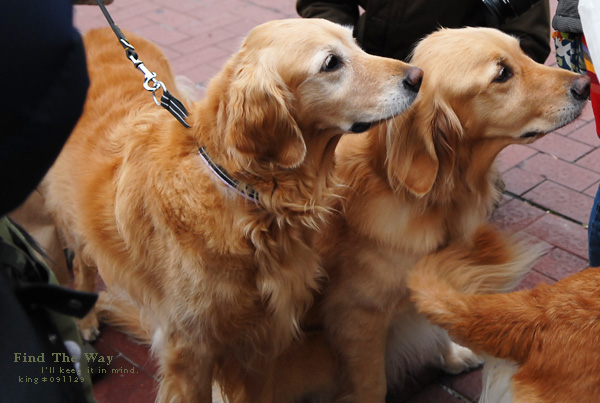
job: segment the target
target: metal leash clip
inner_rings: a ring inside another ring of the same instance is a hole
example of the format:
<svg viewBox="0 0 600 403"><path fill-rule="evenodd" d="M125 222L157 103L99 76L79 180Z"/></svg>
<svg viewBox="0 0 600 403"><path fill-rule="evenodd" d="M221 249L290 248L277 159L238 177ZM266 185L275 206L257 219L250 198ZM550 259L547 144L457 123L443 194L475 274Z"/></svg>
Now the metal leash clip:
<svg viewBox="0 0 600 403"><path fill-rule="evenodd" d="M144 64L144 63L130 56L130 59L140 71L144 74L145 78L143 84L144 89L151 92L155 103L159 106L161 106L161 102L157 100L156 93L158 89L162 88L164 94L167 90L165 84L161 81L156 79L156 73L150 71Z"/></svg>
<svg viewBox="0 0 600 403"><path fill-rule="evenodd" d="M134 47L128 42L124 39L119 39L126 51L127 57L134 65L138 69L144 74L144 78L143 87L148 91L152 92L153 99L156 105L161 106L161 102L157 99L156 95L156 91L162 87L163 93L167 91L166 87L162 81L156 79L157 75L156 73L150 71L138 57Z"/></svg>
<svg viewBox="0 0 600 403"><path fill-rule="evenodd" d="M166 87L163 82L156 79L156 73L150 71L139 58L134 48L127 40L108 12L102 0L97 0L98 5L106 18L111 28L119 40L126 53L127 58L133 63L136 68L142 72L145 76L143 86L146 90L152 92L153 99L156 105L160 106L166 109L183 125L187 128L191 128L187 122L188 112L183 103L170 93L168 92ZM159 102L157 98L156 91L161 88L163 92Z"/></svg>
<svg viewBox="0 0 600 403"><path fill-rule="evenodd" d="M183 103L169 93L165 85L162 81L156 79L156 73L150 71L138 57L134 47L124 39L120 39L121 42L126 51L127 58L134 64L134 66L144 74L143 88L151 92L155 104L166 109L182 124L189 129L190 126L186 120L188 113ZM156 94L158 89L162 89L162 95L159 100Z"/></svg>

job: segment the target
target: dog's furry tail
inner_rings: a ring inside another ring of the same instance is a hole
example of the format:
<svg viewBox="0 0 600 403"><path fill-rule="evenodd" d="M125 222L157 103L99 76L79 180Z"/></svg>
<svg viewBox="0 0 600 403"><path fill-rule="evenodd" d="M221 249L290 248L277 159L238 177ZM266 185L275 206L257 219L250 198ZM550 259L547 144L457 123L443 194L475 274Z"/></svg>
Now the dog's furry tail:
<svg viewBox="0 0 600 403"><path fill-rule="evenodd" d="M472 242L452 245L421 260L410 275L408 281L412 301L416 304L418 311L428 317L431 322L444 328L458 341L479 352L483 352L501 358L519 359L518 355L527 350L532 338L532 318L528 317L528 311L519 309L519 304L523 304L523 293L515 292L508 294L500 294L513 290L527 273L543 252L542 248L504 235L490 226L483 226L476 234ZM522 347L520 351L512 351L515 345Z"/></svg>
<svg viewBox="0 0 600 403"><path fill-rule="evenodd" d="M104 291L100 293L96 306L97 311L100 321L105 323L128 334L137 341L142 344L151 345L154 332L150 323L145 318L138 306L128 299L115 294L109 291Z"/></svg>

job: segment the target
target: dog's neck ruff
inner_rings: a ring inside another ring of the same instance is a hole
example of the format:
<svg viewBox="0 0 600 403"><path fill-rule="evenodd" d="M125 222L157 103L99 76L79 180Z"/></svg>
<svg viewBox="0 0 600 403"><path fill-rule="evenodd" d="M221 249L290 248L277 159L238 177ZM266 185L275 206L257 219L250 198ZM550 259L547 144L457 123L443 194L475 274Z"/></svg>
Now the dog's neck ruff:
<svg viewBox="0 0 600 403"><path fill-rule="evenodd" d="M202 159L213 173L227 186L239 195L258 204L259 202L259 193L249 185L244 185L240 186L240 182L230 176L224 168L214 163L207 153L205 147L199 147L198 153Z"/></svg>

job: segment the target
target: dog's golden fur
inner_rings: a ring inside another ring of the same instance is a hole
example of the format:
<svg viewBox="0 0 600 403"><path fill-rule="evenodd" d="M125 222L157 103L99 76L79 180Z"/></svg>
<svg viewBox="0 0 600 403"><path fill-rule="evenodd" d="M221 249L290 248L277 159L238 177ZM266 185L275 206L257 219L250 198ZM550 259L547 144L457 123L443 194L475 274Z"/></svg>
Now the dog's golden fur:
<svg viewBox="0 0 600 403"><path fill-rule="evenodd" d="M298 331L298 322L310 304L322 274L320 258L313 248L315 233L329 213L335 180L331 172L334 151L341 134L353 129L355 123L377 123L405 110L416 96L416 89L402 84L411 69L413 85L421 73L399 61L367 55L355 43L350 30L325 20L272 21L252 30L240 49L211 82L205 99L190 106L189 130L156 105L141 87L142 75L131 66L110 29L90 31L84 38L91 82L83 116L43 184L47 203L70 248L75 250L84 284L91 288L96 266L108 288L103 299L140 316L157 355L162 379L157 400L211 402L211 382L219 364L257 370L260 362L286 347ZM127 33L141 59L177 95L173 76L167 60L158 48L141 37ZM198 157L198 146L204 146L212 159L243 184L253 188L261 195L258 203L247 200L225 186ZM262 391L261 402L272 400L269 389Z"/></svg>
<svg viewBox="0 0 600 403"><path fill-rule="evenodd" d="M469 242L487 219L494 204L500 196L495 183L498 177L493 168L493 162L498 153L508 145L528 143L576 118L584 105L590 80L569 72L535 63L521 51L517 40L496 30L483 28L442 29L423 40L416 49L411 62L424 70L425 74L419 96L409 111L361 136L345 137L336 150L337 172L345 187L340 193L339 213L324 232L320 242L329 280L318 307L330 344L339 355L343 369L348 373L352 393L350 401L368 403L383 402L390 381L400 381L406 372L429 362L448 372L457 373L481 363L480 358L467 349L453 343L444 330L431 324L410 304L406 279L411 270L421 258L451 243Z"/></svg>
<svg viewBox="0 0 600 403"><path fill-rule="evenodd" d="M595 401L600 395L600 354L598 347L600 328L598 317L600 310L600 268L591 268L562 280L553 285L541 285L534 289L505 294L475 295L501 292L517 279L522 271L500 266L489 258L478 258L489 251L489 246L482 248L475 243L475 247L454 246L428 257L418 264L409 280L413 300L419 311L436 324L448 330L451 336L480 353L491 356L486 362L484 369L484 386L481 399L482 403L540 403L561 402L570 403ZM518 269L527 267L528 263L517 257L508 258ZM526 249L520 255L530 254L530 250ZM500 246L507 250L511 245Z"/></svg>

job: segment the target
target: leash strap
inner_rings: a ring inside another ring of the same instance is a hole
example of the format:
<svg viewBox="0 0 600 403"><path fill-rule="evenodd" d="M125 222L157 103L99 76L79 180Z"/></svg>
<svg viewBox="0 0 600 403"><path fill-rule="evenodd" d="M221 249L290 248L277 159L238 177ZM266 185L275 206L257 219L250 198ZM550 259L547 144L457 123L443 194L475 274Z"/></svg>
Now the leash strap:
<svg viewBox="0 0 600 403"><path fill-rule="evenodd" d="M138 69L144 74L145 78L143 85L144 89L151 92L155 103L160 106L166 109L183 125L187 128L191 127L187 122L188 112L182 102L169 92L163 82L156 79L156 73L150 71L139 58L138 54L135 52L135 48L129 43L125 36L113 20L105 6L103 0L96 0L101 10L125 51L127 57L134 65ZM162 89L162 95L159 103L155 94L158 89Z"/></svg>
<svg viewBox="0 0 600 403"><path fill-rule="evenodd" d="M128 59L144 74L145 78L143 85L146 90L151 91L155 103L160 106L166 109L183 125L187 128L191 128L187 122L188 112L182 102L168 92L166 87L163 82L156 80L156 73L150 71L143 63L140 59L134 48L128 41L125 36L119 28L114 22L107 10L102 0L96 0L99 6L113 31L119 40L125 51ZM240 186L240 182L229 176L225 169L213 162L206 152L205 147L199 148L199 154L211 171L219 177L222 182L233 190L239 195L258 204L259 202L259 195L256 190L249 186ZM156 97L156 90L162 89L163 93L159 102Z"/></svg>
<svg viewBox="0 0 600 403"><path fill-rule="evenodd" d="M175 97L164 88L163 94L161 98L160 106L166 109L183 125L187 128L190 128L190 126L185 119L188 117L188 113L185 107L182 102Z"/></svg>

